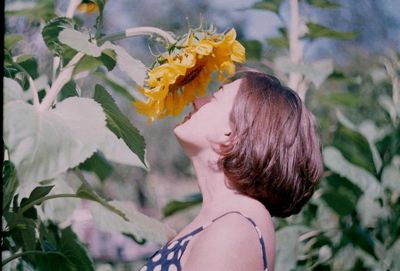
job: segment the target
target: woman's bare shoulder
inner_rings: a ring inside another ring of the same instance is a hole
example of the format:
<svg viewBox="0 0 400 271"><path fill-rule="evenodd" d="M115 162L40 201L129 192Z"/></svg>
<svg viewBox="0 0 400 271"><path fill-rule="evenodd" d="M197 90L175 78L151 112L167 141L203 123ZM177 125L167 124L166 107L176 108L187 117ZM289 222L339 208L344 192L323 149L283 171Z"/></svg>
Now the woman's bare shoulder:
<svg viewBox="0 0 400 271"><path fill-rule="evenodd" d="M239 214L235 213L231 213L216 221L209 225L202 233L197 236L190 242L186 258L182 263L185 271L196 270L262 270L263 264L262 252L257 233L253 225L246 218Z"/></svg>

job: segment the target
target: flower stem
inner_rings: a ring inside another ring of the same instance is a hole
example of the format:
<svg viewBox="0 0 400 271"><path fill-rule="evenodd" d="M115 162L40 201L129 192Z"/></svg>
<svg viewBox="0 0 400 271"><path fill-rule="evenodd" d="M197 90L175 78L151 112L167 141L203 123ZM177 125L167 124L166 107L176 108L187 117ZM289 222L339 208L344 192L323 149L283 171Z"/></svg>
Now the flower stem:
<svg viewBox="0 0 400 271"><path fill-rule="evenodd" d="M37 254L52 254L63 255L59 252L55 251L45 251L47 252L41 251L24 251L26 252L17 253L11 256L3 261L2 262L2 267L13 260L26 255Z"/></svg>
<svg viewBox="0 0 400 271"><path fill-rule="evenodd" d="M151 35L156 34L162 37L167 43L168 44L172 44L176 42L175 38L171 35L165 31L158 28L152 27L136 27L132 28L129 28L122 32L115 33L104 37L98 40L98 44L99 46L103 44L107 41L114 41L122 39L136 36L147 35Z"/></svg>
<svg viewBox="0 0 400 271"><path fill-rule="evenodd" d="M53 83L48 93L47 93L39 107L39 111L44 111L49 109L56 98L58 93L67 82L71 80L72 74L75 67L75 66L84 55L85 54L78 52L58 76L56 80Z"/></svg>

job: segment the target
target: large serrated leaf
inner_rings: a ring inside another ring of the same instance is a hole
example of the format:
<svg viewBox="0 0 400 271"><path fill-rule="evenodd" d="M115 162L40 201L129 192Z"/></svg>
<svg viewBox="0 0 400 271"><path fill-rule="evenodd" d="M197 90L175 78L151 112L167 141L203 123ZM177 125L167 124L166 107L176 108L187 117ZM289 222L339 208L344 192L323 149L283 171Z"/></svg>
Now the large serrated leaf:
<svg viewBox="0 0 400 271"><path fill-rule="evenodd" d="M57 104L57 107L53 110L41 112L37 111L33 106L20 101L13 101L4 106L4 137L5 145L9 148L10 159L16 167L20 182L32 182L37 183L43 180L52 178L72 167L76 166L94 153L103 139L104 132L106 128L105 115L100 105L88 98L82 98L72 97Z"/></svg>
<svg viewBox="0 0 400 271"><path fill-rule="evenodd" d="M3 80L3 103L4 105L8 103L9 102L19 100L24 100L24 93L22 88L16 81L9 78L4 77Z"/></svg>
<svg viewBox="0 0 400 271"><path fill-rule="evenodd" d="M109 204L122 211L128 219L128 222L119 216L98 204L94 203L89 206L93 217L94 223L99 230L121 232L134 235L136 239L144 239L154 241L160 244L164 244L175 235L175 232L160 222L145 215L139 212L132 206L128 203L117 201L110 201Z"/></svg>
<svg viewBox="0 0 400 271"><path fill-rule="evenodd" d="M145 158L146 163L143 163L135 153L131 151L131 150L128 146L123 139L119 138L111 131L107 130L104 140L99 147L99 151L104 155L107 160L118 163L142 168L146 170L150 169L145 165L147 164L146 157Z"/></svg>
<svg viewBox="0 0 400 271"><path fill-rule="evenodd" d="M73 29L65 29L59 33L58 39L62 44L91 57L86 58L86 62L89 68L93 68L102 63L106 66L108 70L112 70L114 68L115 64L133 80L139 85L143 85L144 79L146 75L146 66L140 61L134 58L123 48L110 42L106 42L100 47L90 41L88 35ZM78 71L83 70L88 68L79 67ZM81 62L85 61L83 58ZM77 74L77 71L73 72Z"/></svg>
<svg viewBox="0 0 400 271"><path fill-rule="evenodd" d="M94 75L101 79L107 84L116 92L120 94L131 101L133 101L136 99L130 91L127 90L130 89L133 87L126 86L123 82L118 81L118 79L114 77L114 78L110 76L110 74L105 75L104 73L97 71L92 75Z"/></svg>
<svg viewBox="0 0 400 271"><path fill-rule="evenodd" d="M101 55L102 49L95 44L91 42L90 41L90 37L88 34L75 30L71 28L67 28L58 33L58 41L69 46L74 49L87 55L97 57Z"/></svg>
<svg viewBox="0 0 400 271"><path fill-rule="evenodd" d="M101 46L104 49L111 49L116 53L116 57L117 65L121 71L125 72L127 75L139 85L143 85L146 74L147 67L140 61L132 57L123 47L107 42Z"/></svg>
<svg viewBox="0 0 400 271"><path fill-rule="evenodd" d="M122 138L126 144L139 158L145 165L145 144L143 136L141 136L138 130L132 125L127 117L123 115L115 103L113 99L109 93L100 85L96 85L94 98L103 108L107 118L107 126L118 138Z"/></svg>
<svg viewBox="0 0 400 271"><path fill-rule="evenodd" d="M77 270L81 271L94 271L95 269L94 264L91 258L89 257L88 252L84 245L80 242L75 234L70 227L61 230L61 237L58 246L57 250L61 252L73 265Z"/></svg>

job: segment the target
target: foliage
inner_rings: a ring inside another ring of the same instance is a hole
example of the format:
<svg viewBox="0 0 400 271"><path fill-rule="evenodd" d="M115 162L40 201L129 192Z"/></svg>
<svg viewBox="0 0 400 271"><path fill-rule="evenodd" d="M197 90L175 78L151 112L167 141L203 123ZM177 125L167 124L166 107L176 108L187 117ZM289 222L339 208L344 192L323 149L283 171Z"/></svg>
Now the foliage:
<svg viewBox="0 0 400 271"><path fill-rule="evenodd" d="M42 37L50 52L49 56L53 61L53 76L46 75L44 71L39 70L35 56L27 55L15 55L14 46L25 37L15 34L6 34L4 53L4 127L3 134L5 157L3 165L3 213L2 252L4 257L2 263L3 267L22 269L53 270L55 265L61 270L95 270L94 264L87 251L70 227L60 226L57 214L50 213L54 208L53 199L64 198L64 209L77 206L71 201L83 199L93 202L91 211L99 229L125 233L142 242L150 240L164 244L174 232L158 221L138 212L130 205L123 202L107 200L96 193L86 180L81 171L93 171L104 182L114 169L109 162L121 163L147 169L144 138L131 122L120 110L109 92L100 84L96 85L93 97L82 97L82 92L77 79L94 75L101 78L131 100L133 91L114 81L107 73L117 67L127 74L130 81L142 85L146 72L146 67L140 60L133 58L123 47L113 44L102 31L102 19L105 0L94 1L98 8L94 37L69 14L65 17L56 17L53 1L41 0L36 3L20 2L8 6L5 16L25 16L31 20L43 24ZM136 33L131 29L129 33ZM72 182L71 175L76 182Z"/></svg>
<svg viewBox="0 0 400 271"><path fill-rule="evenodd" d="M399 143L400 134L399 65L398 56L386 57L376 66L358 73L354 72L342 73L335 69L332 59L321 59L307 64L302 53L294 54L290 47L297 46L302 50L301 41L311 42L320 38L329 38L339 40L355 39L355 32L341 32L311 21L305 21L305 31L298 34L294 41L289 39L290 25L279 29L280 37L268 39L266 44L280 48L279 55L270 61L259 60L263 63L274 63L267 66L279 75L287 75L287 83L296 90L303 87L305 92L314 85L316 97L308 97L331 111L333 115L326 115L319 109L319 122L326 125L327 131L322 131L325 142L323 152L326 171L320 187L302 213L287 219L277 220L277 270L396 270L400 268L396 258L400 251L398 239L400 220L398 214L400 184ZM274 12L282 19L279 9L283 1L259 1L252 8L263 9ZM298 1L319 8L339 8L337 4L330 1L308 1ZM318 93L321 86L339 84L346 91L329 93ZM291 85L290 77L299 73L303 78L299 85ZM382 75L379 82L368 82L378 68ZM376 90L363 97L366 87L376 83ZM383 92L382 83L392 89ZM346 116L350 116L358 122L356 124ZM300 61L295 63L291 60L300 57ZM360 108L364 106L368 108L364 113ZM332 121L337 123L332 129ZM302 17L301 22L308 19ZM387 69L382 71L382 65Z"/></svg>

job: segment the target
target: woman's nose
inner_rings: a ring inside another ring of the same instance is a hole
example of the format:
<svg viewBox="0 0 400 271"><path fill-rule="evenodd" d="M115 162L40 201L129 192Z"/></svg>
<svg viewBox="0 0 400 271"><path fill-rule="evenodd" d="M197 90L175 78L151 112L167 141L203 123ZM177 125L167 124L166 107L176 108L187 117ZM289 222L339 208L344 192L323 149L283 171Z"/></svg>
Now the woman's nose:
<svg viewBox="0 0 400 271"><path fill-rule="evenodd" d="M196 111L197 111L204 105L210 102L211 101L211 97L199 97L201 98L197 98L192 102L194 103L192 103L195 110Z"/></svg>

